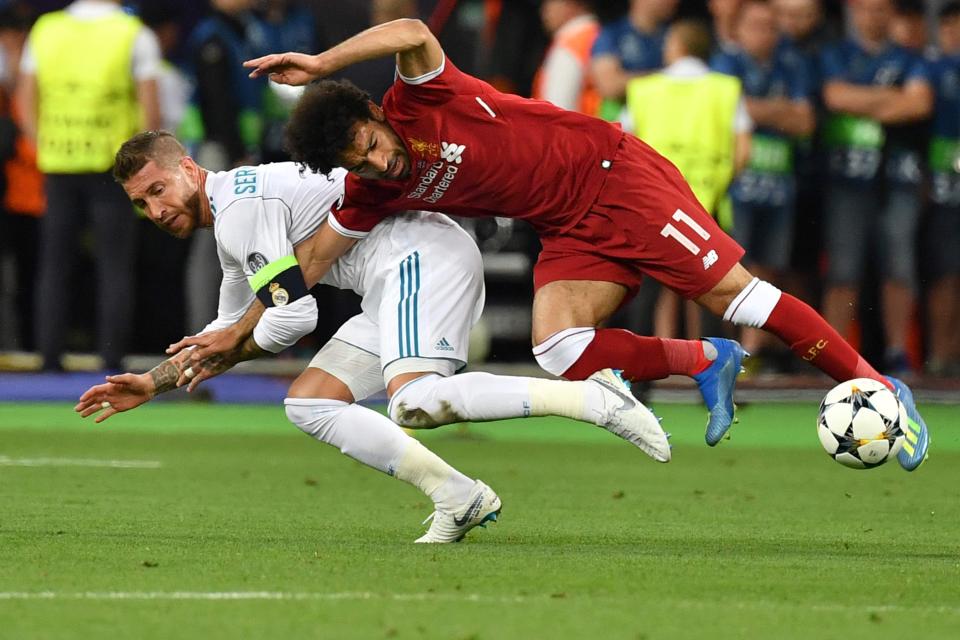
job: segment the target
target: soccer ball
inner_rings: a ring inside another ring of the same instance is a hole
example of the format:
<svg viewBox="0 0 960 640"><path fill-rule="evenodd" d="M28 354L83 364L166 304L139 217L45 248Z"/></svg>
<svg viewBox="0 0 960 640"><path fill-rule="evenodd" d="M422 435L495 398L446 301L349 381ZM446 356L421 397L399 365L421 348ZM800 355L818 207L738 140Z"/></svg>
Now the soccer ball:
<svg viewBox="0 0 960 640"><path fill-rule="evenodd" d="M897 454L902 447L904 436L902 425L906 425L907 418L905 409L895 394L881 382L865 378L858 378L838 384L827 393L820 405L817 430L821 443L828 454L839 463L855 469L865 469L879 466Z"/></svg>

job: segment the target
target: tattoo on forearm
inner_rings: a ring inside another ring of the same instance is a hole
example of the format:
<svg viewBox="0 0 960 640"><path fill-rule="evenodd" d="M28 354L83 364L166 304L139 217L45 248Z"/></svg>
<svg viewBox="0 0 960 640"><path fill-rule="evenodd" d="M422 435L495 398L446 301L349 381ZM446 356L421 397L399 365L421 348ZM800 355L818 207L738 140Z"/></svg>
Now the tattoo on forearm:
<svg viewBox="0 0 960 640"><path fill-rule="evenodd" d="M213 354L200 362L196 367L211 374L211 376L216 375L230 368L232 364L228 362L227 358L220 354Z"/></svg>
<svg viewBox="0 0 960 640"><path fill-rule="evenodd" d="M169 360L166 360L149 371L149 374L155 386L155 393L159 394L176 388L176 383L180 376L180 369L177 364Z"/></svg>

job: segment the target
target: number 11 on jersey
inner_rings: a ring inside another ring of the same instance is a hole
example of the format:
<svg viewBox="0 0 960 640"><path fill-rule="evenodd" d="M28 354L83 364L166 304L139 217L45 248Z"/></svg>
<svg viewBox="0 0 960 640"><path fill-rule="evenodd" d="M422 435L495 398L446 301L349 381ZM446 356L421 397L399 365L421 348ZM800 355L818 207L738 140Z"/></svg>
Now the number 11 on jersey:
<svg viewBox="0 0 960 640"><path fill-rule="evenodd" d="M660 235L664 237L669 237L674 239L694 255L699 255L701 251L700 247L692 240L680 230L671 223L667 223L661 230ZM686 213L677 208L672 217L674 221L681 222L688 226L697 236L704 240L711 238L709 233Z"/></svg>

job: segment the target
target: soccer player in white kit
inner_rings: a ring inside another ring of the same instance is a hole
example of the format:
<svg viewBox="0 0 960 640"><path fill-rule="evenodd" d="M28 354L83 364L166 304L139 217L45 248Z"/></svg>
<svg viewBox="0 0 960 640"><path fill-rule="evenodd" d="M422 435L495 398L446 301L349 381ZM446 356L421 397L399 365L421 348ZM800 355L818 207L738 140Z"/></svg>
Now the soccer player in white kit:
<svg viewBox="0 0 960 640"><path fill-rule="evenodd" d="M655 415L631 397L624 383L608 369L583 382L554 381L477 373L452 375L466 364L469 332L482 310L484 295L482 259L472 239L454 222L440 213L415 212L385 220L360 242L333 232L325 222L331 207L343 196L345 171L337 169L327 177L306 171L294 163L279 163L212 173L199 167L170 133L149 130L128 140L118 152L114 174L134 203L159 227L178 237L188 238L197 227L213 226L223 274L217 318L202 333L228 328L245 316L258 318L251 335L231 354L192 362L190 350L182 350L147 373L115 375L84 393L75 409L84 417L100 412L97 422L145 403L157 394L225 371L237 362L286 349L315 328L319 308L307 287L318 280L299 268L325 241L354 245L331 266L321 283L354 290L362 296L362 312L345 323L292 385L285 401L287 417L303 431L365 464L417 486L435 502L432 526L417 542L452 542L460 539L472 528L498 516L501 499L485 484L461 474L397 426L432 427L451 422L492 420L535 415L560 415L597 424L631 442L662 463L670 459L669 445ZM390 419L355 402L387 388ZM262 315L248 312L263 307Z"/></svg>

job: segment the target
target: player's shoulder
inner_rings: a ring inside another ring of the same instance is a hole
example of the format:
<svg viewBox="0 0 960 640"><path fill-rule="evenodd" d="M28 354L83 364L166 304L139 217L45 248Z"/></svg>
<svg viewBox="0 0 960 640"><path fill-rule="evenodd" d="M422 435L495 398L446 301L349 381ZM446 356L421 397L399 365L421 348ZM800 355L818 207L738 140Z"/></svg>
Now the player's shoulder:
<svg viewBox="0 0 960 640"><path fill-rule="evenodd" d="M214 207L215 213L226 209L239 200L253 199L261 196L264 183L264 175L262 171L263 166L241 166L230 170L219 172L212 172L207 175L207 192Z"/></svg>

